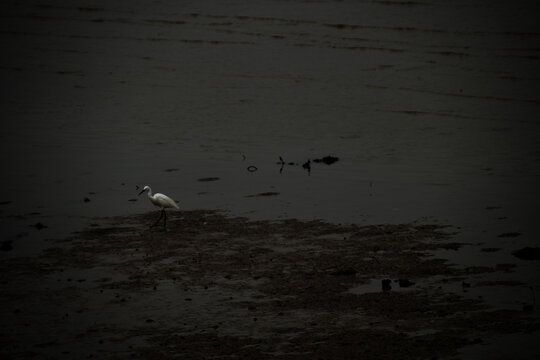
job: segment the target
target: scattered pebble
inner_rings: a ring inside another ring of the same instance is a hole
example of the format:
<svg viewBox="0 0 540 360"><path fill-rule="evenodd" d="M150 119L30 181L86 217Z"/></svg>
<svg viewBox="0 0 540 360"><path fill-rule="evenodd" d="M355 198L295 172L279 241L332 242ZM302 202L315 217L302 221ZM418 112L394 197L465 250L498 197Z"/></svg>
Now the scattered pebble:
<svg viewBox="0 0 540 360"><path fill-rule="evenodd" d="M0 251L9 251L13 250L12 241L8 240L4 241L3 240L0 244Z"/></svg>
<svg viewBox="0 0 540 360"><path fill-rule="evenodd" d="M323 163L329 165L330 165L338 161L339 159L338 157L334 157L334 156L329 155L319 159L314 159L313 162L318 163Z"/></svg>
<svg viewBox="0 0 540 360"><path fill-rule="evenodd" d="M207 177L205 178L201 178L197 179L197 181L202 182L208 182L217 181L221 179L218 177Z"/></svg>
<svg viewBox="0 0 540 360"><path fill-rule="evenodd" d="M48 227L40 222L39 222L33 225L29 225L29 227L34 227L38 230L41 230Z"/></svg>
<svg viewBox="0 0 540 360"><path fill-rule="evenodd" d="M405 279L399 279L398 282L400 287L406 288L407 287L413 286L416 283L409 281L411 280Z"/></svg>
<svg viewBox="0 0 540 360"><path fill-rule="evenodd" d="M385 291L390 291L391 289L391 279L383 279L382 282L382 290Z"/></svg>
<svg viewBox="0 0 540 360"><path fill-rule="evenodd" d="M279 192L262 192L264 193L253 194L255 195L250 195L244 196L247 198L257 197L261 197L276 196L280 194Z"/></svg>
<svg viewBox="0 0 540 360"><path fill-rule="evenodd" d="M510 238L517 237L521 235L521 233L517 232L506 232L508 233L503 233L498 235L499 238Z"/></svg>
<svg viewBox="0 0 540 360"><path fill-rule="evenodd" d="M499 248L482 248L481 251L486 252L496 252L502 250Z"/></svg>
<svg viewBox="0 0 540 360"><path fill-rule="evenodd" d="M513 252L511 253L515 256L520 259L525 260L540 260L540 248L536 247L527 247L520 249Z"/></svg>

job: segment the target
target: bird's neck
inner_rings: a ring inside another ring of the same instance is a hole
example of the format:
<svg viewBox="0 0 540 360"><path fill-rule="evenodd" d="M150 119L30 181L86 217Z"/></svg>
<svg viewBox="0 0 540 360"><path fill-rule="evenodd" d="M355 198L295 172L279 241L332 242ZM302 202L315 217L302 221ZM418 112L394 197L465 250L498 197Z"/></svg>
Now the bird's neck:
<svg viewBox="0 0 540 360"><path fill-rule="evenodd" d="M152 195L152 190L153 189L149 188L147 194L149 198L152 198L153 194Z"/></svg>

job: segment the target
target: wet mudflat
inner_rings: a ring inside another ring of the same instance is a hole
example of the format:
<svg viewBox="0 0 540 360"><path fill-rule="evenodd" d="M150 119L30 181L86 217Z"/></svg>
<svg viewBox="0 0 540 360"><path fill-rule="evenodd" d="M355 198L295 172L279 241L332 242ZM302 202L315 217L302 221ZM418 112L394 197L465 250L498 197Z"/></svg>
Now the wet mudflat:
<svg viewBox="0 0 540 360"><path fill-rule="evenodd" d="M171 214L167 232L156 228L149 230L146 224L154 223L156 213L102 219L100 223L67 239L52 241L41 256L9 259L1 263L2 298L0 306L3 320L1 352L4 358L133 358L154 359L178 357L187 359L232 358L305 359L353 358L380 359L453 358L461 347L480 344L494 336L539 330L540 324L533 315L536 310L531 300L529 308L509 310L491 306L481 297L465 296L471 276L509 271L505 266L461 269L444 260L429 255L435 250L458 250L461 246L446 226L418 222L393 225L334 224L318 220L308 221L289 219L274 221L256 221L227 215L219 211L197 210ZM497 285L511 287L523 286L520 282ZM449 286L456 286L463 291L449 291Z"/></svg>

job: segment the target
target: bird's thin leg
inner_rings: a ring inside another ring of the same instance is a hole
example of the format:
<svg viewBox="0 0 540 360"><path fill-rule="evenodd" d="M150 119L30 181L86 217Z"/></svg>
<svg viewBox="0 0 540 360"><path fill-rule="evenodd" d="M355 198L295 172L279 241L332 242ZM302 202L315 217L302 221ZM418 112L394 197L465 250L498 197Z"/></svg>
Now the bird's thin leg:
<svg viewBox="0 0 540 360"><path fill-rule="evenodd" d="M158 219L150 228L152 228L158 224L161 219L163 215L163 210L160 214L160 217Z"/></svg>
<svg viewBox="0 0 540 360"><path fill-rule="evenodd" d="M167 217L165 209L163 209L164 219L164 229L166 229L166 223Z"/></svg>

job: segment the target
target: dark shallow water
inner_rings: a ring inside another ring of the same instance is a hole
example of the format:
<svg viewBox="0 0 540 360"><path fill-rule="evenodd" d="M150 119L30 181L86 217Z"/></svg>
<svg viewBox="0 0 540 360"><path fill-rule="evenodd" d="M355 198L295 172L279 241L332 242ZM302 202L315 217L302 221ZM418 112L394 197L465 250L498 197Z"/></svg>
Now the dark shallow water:
<svg viewBox="0 0 540 360"><path fill-rule="evenodd" d="M488 229L500 226L494 219L503 217L508 230L530 232L538 193L537 184L540 173L537 116L540 110L538 56L539 29L528 8L506 2L447 5L443 2L307 2L283 1L218 4L213 1L177 4L134 2L128 7L96 2L67 5L50 1L11 6L4 12L1 33L5 43L0 69L3 79L2 184L0 198L5 229L16 223L51 223L60 218L65 225L82 217L135 213L149 209L148 202L127 202L136 196L135 186L148 184L178 199L184 208L220 208L261 218L286 217L324 218L334 221L400 222L431 216L458 226L473 225ZM342 159L332 166L313 166L310 176L300 166L287 166L279 173L278 156L298 164L330 154ZM245 198L249 195L272 191L280 194L270 198ZM218 181L198 182L203 177L219 177ZM250 164L259 168L254 174L245 171Z"/></svg>
<svg viewBox="0 0 540 360"><path fill-rule="evenodd" d="M517 263L514 276L539 289L538 263L518 260L510 252L528 246L539 246L538 212L540 159L538 116L540 112L539 28L533 7L520 2L403 2L373 1L313 2L296 1L180 2L131 2L128 7L101 1L73 3L38 1L4 8L0 32L3 42L0 69L2 80L2 107L0 216L3 245L13 250L0 252L2 258L34 253L46 246L42 239L65 236L102 216L134 214L153 209L146 198L137 198L136 186L148 185L180 201L181 209L221 209L255 219L312 218L364 224L409 222L423 219L452 225L458 231L457 240L470 243L459 251L441 254L460 265ZM310 174L300 166L304 162L329 155L341 158L333 165L313 164ZM296 165L285 165L280 173L279 156ZM512 237L498 237L506 233L519 233ZM246 171L249 166L257 166L257 172ZM273 196L250 196L272 192ZM37 223L48 226L38 231Z"/></svg>

